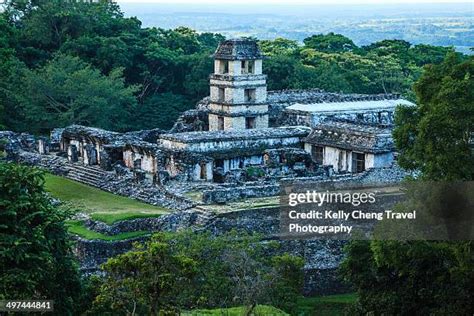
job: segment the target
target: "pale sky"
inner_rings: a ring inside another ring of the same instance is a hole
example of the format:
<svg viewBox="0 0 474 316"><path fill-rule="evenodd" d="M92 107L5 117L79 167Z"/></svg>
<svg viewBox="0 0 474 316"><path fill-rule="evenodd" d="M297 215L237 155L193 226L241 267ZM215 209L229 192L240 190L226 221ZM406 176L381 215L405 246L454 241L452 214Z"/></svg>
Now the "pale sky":
<svg viewBox="0 0 474 316"><path fill-rule="evenodd" d="M265 4L283 4L294 5L299 4L303 5L320 4L331 4L335 5L340 4L386 4L409 3L474 3L474 0L293 0L295 1L287 0L117 0L118 3L162 3L177 4L181 3L192 4L234 4L256 4L260 5Z"/></svg>

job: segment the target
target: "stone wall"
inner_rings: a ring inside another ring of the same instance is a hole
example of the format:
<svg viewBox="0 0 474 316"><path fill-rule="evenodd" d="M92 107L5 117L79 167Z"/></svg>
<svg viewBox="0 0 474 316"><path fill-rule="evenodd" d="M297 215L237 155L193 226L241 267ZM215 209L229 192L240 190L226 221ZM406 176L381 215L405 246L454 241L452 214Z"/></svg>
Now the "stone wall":
<svg viewBox="0 0 474 316"><path fill-rule="evenodd" d="M33 152L37 150L36 138L32 135L25 133L18 133L10 131L0 131L0 151L4 150L7 156L6 158L13 160L17 158L18 152L23 151Z"/></svg>
<svg viewBox="0 0 474 316"><path fill-rule="evenodd" d="M301 147L301 139L309 135L310 129L308 128L287 127L289 128L274 128L228 131L193 133L188 133L175 136L177 134L167 134L162 136L158 141L159 145L163 148L171 150L187 150L193 152L209 154L213 152L226 151L231 152L237 150L246 151L254 149L263 151L266 149L284 147Z"/></svg>
<svg viewBox="0 0 474 316"><path fill-rule="evenodd" d="M408 176L415 176L415 173L408 172L402 169L395 163L392 166L380 168L373 168L357 174L348 173L344 174L334 174L327 177L319 177L321 176L311 177L287 178L281 180L281 185L297 184L302 183L318 183L323 188L330 187L330 189L350 189L360 187L366 187L371 186L376 187L380 187L400 184L402 180ZM316 191L318 188L314 187Z"/></svg>
<svg viewBox="0 0 474 316"><path fill-rule="evenodd" d="M167 215L154 219L144 219L120 222L110 226L102 223L89 220L86 224L88 228L102 233L114 235L122 232L139 230L166 231L177 231L188 228L196 230L210 231L213 235L217 236L234 230L245 231L249 233L259 233L267 236L267 240L277 241L280 246L275 254L286 252L303 257L305 261L304 270L305 278L304 295L324 294L325 295L346 292L348 288L337 277L336 270L343 258L342 248L346 242L342 241L318 240L280 240L274 237L279 231L279 208L264 208L264 209L240 211L211 216L200 211L192 210ZM96 240L87 240L76 238L75 254L80 259L81 269L84 273L97 273L99 265L105 262L109 258L131 250L134 242L143 242L150 237L142 237L129 240L112 242Z"/></svg>
<svg viewBox="0 0 474 316"><path fill-rule="evenodd" d="M88 240L77 237L75 239L74 255L79 259L81 271L85 274L95 273L99 272L99 266L104 263L110 258L126 252L132 249L133 243L146 241L149 237L143 237L120 241L110 242L99 240Z"/></svg>
<svg viewBox="0 0 474 316"><path fill-rule="evenodd" d="M327 119L336 119L352 121L371 124L393 124L394 116L394 111L380 110L376 110L372 111L364 110L361 112L333 114L326 115L326 114L284 110L280 116L280 124L291 126L298 125L316 127L321 122Z"/></svg>
<svg viewBox="0 0 474 316"><path fill-rule="evenodd" d="M347 241L320 239L316 238L304 240L298 240L280 239L280 207L268 207L266 208L252 209L215 214L194 208L183 212L177 212L156 218L142 219L118 222L110 226L103 223L90 220L86 220L86 225L89 229L110 235L114 235L124 232L142 230L172 232L188 229L199 231L208 231L217 236L236 230L242 232L261 234L264 238L264 242L271 240L280 243L275 254L286 252L300 256L304 259L304 272L305 276L304 295L326 295L347 292L349 286L343 283L338 277L337 270L344 257L343 248ZM81 261L83 271L92 272L97 271L99 264L103 263L109 257L122 253L131 249L131 242L127 241L113 242L89 241L78 239L76 253ZM389 208L400 200L400 194L386 194L381 197L384 207ZM360 186L354 182L342 181L336 187L344 189ZM370 227L377 222L375 220L366 224Z"/></svg>
<svg viewBox="0 0 474 316"><path fill-rule="evenodd" d="M105 224L105 223L88 219L84 221L84 225L89 229L107 235L116 235L124 232L147 231L161 231L174 232L194 226L203 226L207 224L211 218L209 213L194 209L192 210L177 211L172 213L162 215L158 217L144 218L130 220L120 221L110 225Z"/></svg>
<svg viewBox="0 0 474 316"><path fill-rule="evenodd" d="M211 190L207 190L203 192L203 202L206 204L223 203L235 201L250 198L263 197L274 196L279 194L280 187L277 183L273 185L247 186L230 188L217 189Z"/></svg>

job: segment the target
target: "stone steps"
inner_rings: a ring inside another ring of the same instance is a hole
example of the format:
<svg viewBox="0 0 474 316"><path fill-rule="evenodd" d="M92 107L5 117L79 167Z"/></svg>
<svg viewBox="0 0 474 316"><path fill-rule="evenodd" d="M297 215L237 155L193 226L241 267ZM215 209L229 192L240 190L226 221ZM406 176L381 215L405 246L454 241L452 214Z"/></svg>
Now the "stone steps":
<svg viewBox="0 0 474 316"><path fill-rule="evenodd" d="M192 207L195 203L183 197L168 192L164 189L136 183L128 176L122 177L117 177L114 172L104 170L97 166L84 166L82 162L72 163L65 157L53 155L42 155L32 152L20 151L18 162L19 161L26 164L43 167L52 173L105 191L139 200L145 203L162 206L167 208L183 210Z"/></svg>
<svg viewBox="0 0 474 316"><path fill-rule="evenodd" d="M82 181L99 185L99 184L101 180L96 178L90 177L87 175L85 175L77 173L69 173L67 176L73 180Z"/></svg>
<svg viewBox="0 0 474 316"><path fill-rule="evenodd" d="M82 171L84 172L98 174L98 175L102 175L107 174L107 172L97 166L85 166L81 164L77 163L71 164L73 163L69 163L68 166L69 168Z"/></svg>
<svg viewBox="0 0 474 316"><path fill-rule="evenodd" d="M83 179L97 182L100 182L105 179L103 178L106 176L102 176L94 174L87 173L83 171L73 170L69 170L68 176L80 178L85 178Z"/></svg>
<svg viewBox="0 0 474 316"><path fill-rule="evenodd" d="M86 181L95 182L93 183L98 183L102 182L104 178L99 177L83 173L81 173L77 171L70 171L68 174L69 177L75 177L73 178L83 179Z"/></svg>
<svg viewBox="0 0 474 316"><path fill-rule="evenodd" d="M69 164L66 166L67 172L68 170L67 177L70 179L89 185L100 188L103 182L107 178L109 174L105 171L95 166L85 166L77 164Z"/></svg>

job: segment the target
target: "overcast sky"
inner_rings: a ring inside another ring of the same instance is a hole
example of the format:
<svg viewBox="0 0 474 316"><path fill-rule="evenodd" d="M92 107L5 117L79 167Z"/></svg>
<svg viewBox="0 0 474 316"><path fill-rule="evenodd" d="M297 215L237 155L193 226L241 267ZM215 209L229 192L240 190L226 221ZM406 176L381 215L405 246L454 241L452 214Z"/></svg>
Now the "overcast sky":
<svg viewBox="0 0 474 316"><path fill-rule="evenodd" d="M474 2L473 0L397 0L292 0L294 1L288 0L116 0L120 3L170 3L174 4L179 3L191 3L195 5L200 3L207 4L213 3L218 4L259 4L257 5L266 4L289 4L293 5L298 4L308 5L313 4L371 4L415 3L465 3Z"/></svg>

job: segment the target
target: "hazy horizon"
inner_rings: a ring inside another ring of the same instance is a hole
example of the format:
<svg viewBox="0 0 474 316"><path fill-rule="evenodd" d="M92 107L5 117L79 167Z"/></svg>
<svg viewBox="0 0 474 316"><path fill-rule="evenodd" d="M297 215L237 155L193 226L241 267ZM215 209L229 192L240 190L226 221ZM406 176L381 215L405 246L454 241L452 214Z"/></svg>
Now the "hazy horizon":
<svg viewBox="0 0 474 316"><path fill-rule="evenodd" d="M144 27L158 27L166 29L173 29L180 26L188 27L200 32L220 33L227 37L251 36L260 39L272 39L280 37L296 40L301 43L303 39L314 34L334 32L342 34L350 38L358 45L365 45L385 39L402 39L414 44L421 43L446 46L455 46L457 50L467 53L473 53L468 49L474 45L474 23L473 4L466 2L407 3L403 0L395 0L391 3L363 4L364 0L352 0L352 4L339 4L343 0L322 4L325 0L314 1L310 4L288 5L281 2L274 5L264 4L261 0L252 4L210 3L216 0L204 0L199 3L186 4L178 3L167 3L163 0L159 3L134 3L123 0L120 4L126 16L137 16L142 22Z"/></svg>
<svg viewBox="0 0 474 316"><path fill-rule="evenodd" d="M428 15L441 16L470 16L474 19L474 8L473 3L460 2L452 3L389 3L367 4L311 4L291 5L281 4L269 6L265 4L255 3L251 5L245 4L231 4L227 3L201 4L192 3L188 4L176 3L140 3L124 2L119 4L127 16L137 15L138 17L153 14L169 14L199 12L199 13L216 14L222 13L235 15L246 14L259 14L280 15L289 16L293 15L302 16L318 16L330 13L335 17L344 16L348 14L354 17L381 16L419 17Z"/></svg>

